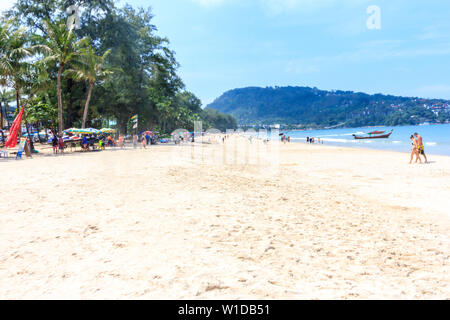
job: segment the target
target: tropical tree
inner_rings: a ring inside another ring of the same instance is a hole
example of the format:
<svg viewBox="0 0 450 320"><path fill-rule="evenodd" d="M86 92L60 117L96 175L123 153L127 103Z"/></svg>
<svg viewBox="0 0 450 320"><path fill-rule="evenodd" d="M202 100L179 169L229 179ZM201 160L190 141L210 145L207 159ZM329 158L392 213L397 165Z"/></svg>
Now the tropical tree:
<svg viewBox="0 0 450 320"><path fill-rule="evenodd" d="M0 92L0 127L2 142L3 146L5 143L5 137L3 129L6 121L9 125L7 114L8 116L8 111L9 107L8 106L8 102L13 100L14 99L14 95L13 91L5 89L1 89Z"/></svg>
<svg viewBox="0 0 450 320"><path fill-rule="evenodd" d="M94 85L96 81L104 78L112 74L112 71L105 66L106 60L111 50L107 50L102 56L97 56L93 47L89 44L80 50L79 58L73 64L73 68L67 70L67 73L71 75L75 80L88 82L88 93L84 108L82 122L82 128L85 128L88 112L89 105Z"/></svg>
<svg viewBox="0 0 450 320"><path fill-rule="evenodd" d="M9 65L7 57L8 51L8 42L9 26L10 22L2 19L0 22L0 85L5 85L6 83L7 76L9 72Z"/></svg>
<svg viewBox="0 0 450 320"><path fill-rule="evenodd" d="M28 70L32 64L31 59L37 53L42 52L45 48L39 44L31 45L30 42L30 38L25 28L16 26L13 20L7 20L0 28L0 64L1 84L6 84L15 89L16 93L16 98L17 108L20 107L21 90L26 80Z"/></svg>
<svg viewBox="0 0 450 320"><path fill-rule="evenodd" d="M77 41L75 34L71 31L67 30L65 22L60 21L52 24L49 20L45 20L44 22L47 34L46 33L46 38L44 43L47 49L48 55L43 60L43 62L56 62L58 68L57 77L57 90L58 112L58 127L60 134L64 129L61 81L62 74L65 66L79 56L79 53L81 46L87 43L87 38L83 38Z"/></svg>
<svg viewBox="0 0 450 320"><path fill-rule="evenodd" d="M186 127L191 126L194 119L209 119L208 123L217 122L227 122L220 116L211 115L207 117L201 107L201 102L192 94L185 92L183 82L177 73L179 65L172 50L168 39L157 35L157 28L153 23L153 11L149 8L135 9L129 5L117 7L112 0L16 0L16 5L5 14L27 28L28 33L41 35L39 43L45 45L47 52L42 62L48 74L51 86L46 90L41 90L31 96L31 101L28 95L32 88L40 83L35 73L25 70L23 79L25 87L23 94L30 106L40 102L57 109L59 129L76 123L85 126L88 118L93 124L92 114L98 115L99 121L106 118L113 120L121 131L126 131L131 116L139 113L139 128L147 128L164 127L164 132L181 126ZM108 69L114 72L114 76L101 81L106 70L104 62L91 63L95 58L90 59L82 56L88 41L84 37L91 39L92 51L99 55L111 48L111 53L108 57ZM65 21L67 16L65 11L68 3L79 5L83 8L81 18L81 28L71 32L66 27ZM80 74L79 81L69 73L64 72L68 69L78 70ZM0 82L3 67L0 60ZM3 42L0 29L0 48ZM126 72L116 72L112 70L126 70ZM80 68L78 62L85 67Z"/></svg>
<svg viewBox="0 0 450 320"><path fill-rule="evenodd" d="M33 58L37 54L41 53L47 49L40 44L33 44L30 35L24 27L20 27L16 20L10 19L3 23L0 32L0 64L1 84L4 84L15 89L17 111L21 105L21 98L22 90L27 84L33 65ZM30 135L28 124L25 116L24 118L28 134ZM31 140L31 149L34 147Z"/></svg>
<svg viewBox="0 0 450 320"><path fill-rule="evenodd" d="M45 103L45 102L35 99L35 101L31 101L29 106L27 108L27 119L30 123L34 123L39 133L42 126L45 128L46 135L46 139L48 139L48 129L51 129L53 132L54 126L57 122L57 108ZM40 133L37 138L42 142Z"/></svg>

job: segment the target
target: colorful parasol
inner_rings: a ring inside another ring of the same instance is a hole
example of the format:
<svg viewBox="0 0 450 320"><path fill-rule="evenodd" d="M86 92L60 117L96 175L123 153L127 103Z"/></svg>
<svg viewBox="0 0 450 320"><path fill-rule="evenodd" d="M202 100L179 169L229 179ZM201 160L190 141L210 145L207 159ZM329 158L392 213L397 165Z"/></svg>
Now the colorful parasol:
<svg viewBox="0 0 450 320"><path fill-rule="evenodd" d="M101 131L99 132L106 134L116 133L116 130L111 128L103 128L99 130Z"/></svg>
<svg viewBox="0 0 450 320"><path fill-rule="evenodd" d="M100 134L101 132L100 130L92 128L79 129L77 128L72 128L65 130L64 133L69 134L69 133L74 134Z"/></svg>

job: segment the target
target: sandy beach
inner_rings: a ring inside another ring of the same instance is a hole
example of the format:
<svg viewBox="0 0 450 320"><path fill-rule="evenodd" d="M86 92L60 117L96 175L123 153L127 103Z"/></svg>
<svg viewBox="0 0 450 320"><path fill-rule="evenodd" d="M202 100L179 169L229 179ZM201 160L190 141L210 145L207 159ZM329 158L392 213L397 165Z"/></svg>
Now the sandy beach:
<svg viewBox="0 0 450 320"><path fill-rule="evenodd" d="M424 165L408 165L410 154L294 143L279 146L275 166L268 157L255 159L253 153L245 153L243 161L236 161L236 150L232 145L241 143L265 153L268 146L258 141L230 141L219 143L173 146L155 146L148 149L134 149L70 154L62 156L43 155L20 161L0 159L0 226L0 299L317 299L450 299L450 157L428 156L431 163ZM207 161L212 155L216 161Z"/></svg>

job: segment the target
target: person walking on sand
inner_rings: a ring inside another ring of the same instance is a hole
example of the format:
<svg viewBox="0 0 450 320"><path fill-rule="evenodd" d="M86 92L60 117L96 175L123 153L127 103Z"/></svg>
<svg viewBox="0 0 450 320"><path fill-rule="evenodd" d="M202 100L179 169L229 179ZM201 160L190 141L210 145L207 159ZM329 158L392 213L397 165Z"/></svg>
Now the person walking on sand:
<svg viewBox="0 0 450 320"><path fill-rule="evenodd" d="M124 146L124 139L123 135L120 135L119 138L119 144L120 148L122 148L123 150Z"/></svg>
<svg viewBox="0 0 450 320"><path fill-rule="evenodd" d="M418 142L414 137L414 135L411 135L410 139L412 143L411 155L409 164L412 164L412 162L415 154L416 158L416 164L419 160L421 164L422 162L419 156L419 154Z"/></svg>
<svg viewBox="0 0 450 320"><path fill-rule="evenodd" d="M53 153L56 154L58 153L58 138L56 134L54 134L52 139L52 143Z"/></svg>
<svg viewBox="0 0 450 320"><path fill-rule="evenodd" d="M58 140L59 150L60 150L63 155L64 153L64 141L62 137L59 137Z"/></svg>
<svg viewBox="0 0 450 320"><path fill-rule="evenodd" d="M137 147L137 141L138 139L136 134L133 134L133 148L136 149Z"/></svg>
<svg viewBox="0 0 450 320"><path fill-rule="evenodd" d="M144 134L142 135L141 144L144 149L146 149L146 147L147 143L146 138Z"/></svg>
<svg viewBox="0 0 450 320"><path fill-rule="evenodd" d="M425 163L429 163L428 162L424 149L423 139L418 133L414 133L414 137L417 139L417 143L419 156L420 159L420 155L423 155L425 160Z"/></svg>
<svg viewBox="0 0 450 320"><path fill-rule="evenodd" d="M88 143L86 135L84 135L83 138L82 142L83 148L84 151L88 151Z"/></svg>

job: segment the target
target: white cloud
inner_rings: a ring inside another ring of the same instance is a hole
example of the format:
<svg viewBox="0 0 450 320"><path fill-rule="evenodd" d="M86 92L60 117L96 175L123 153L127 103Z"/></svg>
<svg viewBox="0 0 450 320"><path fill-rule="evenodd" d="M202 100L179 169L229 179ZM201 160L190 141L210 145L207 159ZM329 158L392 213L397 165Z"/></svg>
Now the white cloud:
<svg viewBox="0 0 450 320"><path fill-rule="evenodd" d="M416 39L424 41L428 40L447 39L449 38L448 33L448 31L450 27L450 23L446 21L442 22L442 21L438 22L434 22L434 24L429 26L424 27L420 33L416 35Z"/></svg>
<svg viewBox="0 0 450 320"><path fill-rule="evenodd" d="M339 54L330 56L317 56L304 63L321 64L334 64L345 63L362 62L379 61L389 59L398 59L424 57L443 56L450 55L450 45L446 44L442 45L439 44L426 47L408 47L406 42L402 40L381 40L377 41L371 41L360 44L358 48L353 51L343 52Z"/></svg>
<svg viewBox="0 0 450 320"><path fill-rule="evenodd" d="M436 97L444 99L449 99L450 97L450 85L442 84L438 84L436 85L430 85L421 87L416 90L419 94L421 96L427 97L430 98L436 98Z"/></svg>
<svg viewBox="0 0 450 320"><path fill-rule="evenodd" d="M190 0L204 7L209 7L236 2L239 3L245 3L252 4L256 3L260 6L270 15L275 15L297 11L307 11L307 12L329 7L336 6L358 5L370 2L369 0Z"/></svg>
<svg viewBox="0 0 450 320"><path fill-rule="evenodd" d="M265 8L271 14L279 14L292 11L293 10L304 10L309 11L314 10L318 8L326 7L334 4L337 0L259 0Z"/></svg>
<svg viewBox="0 0 450 320"><path fill-rule="evenodd" d="M200 5L205 7L209 7L219 5L228 1L224 0L191 0L194 2Z"/></svg>
<svg viewBox="0 0 450 320"><path fill-rule="evenodd" d="M316 65L306 64L300 61L291 61L289 62L288 62L286 67L285 70L287 73L304 74L309 74L316 73L320 72L320 68Z"/></svg>
<svg viewBox="0 0 450 320"><path fill-rule="evenodd" d="M16 0L1 0L0 5L0 12L2 12L6 10L11 9L13 7Z"/></svg>

